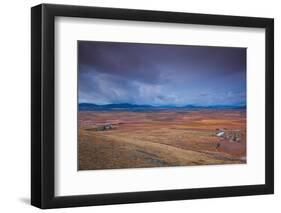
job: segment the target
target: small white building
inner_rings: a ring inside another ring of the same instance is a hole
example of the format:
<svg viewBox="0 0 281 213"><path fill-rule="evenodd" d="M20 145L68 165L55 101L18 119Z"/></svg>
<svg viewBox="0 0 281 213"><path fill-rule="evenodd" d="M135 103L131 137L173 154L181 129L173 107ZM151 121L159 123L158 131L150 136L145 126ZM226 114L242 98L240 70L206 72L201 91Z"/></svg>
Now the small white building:
<svg viewBox="0 0 281 213"><path fill-rule="evenodd" d="M221 137L222 137L226 134L225 133L224 131L221 131L217 133L216 136Z"/></svg>

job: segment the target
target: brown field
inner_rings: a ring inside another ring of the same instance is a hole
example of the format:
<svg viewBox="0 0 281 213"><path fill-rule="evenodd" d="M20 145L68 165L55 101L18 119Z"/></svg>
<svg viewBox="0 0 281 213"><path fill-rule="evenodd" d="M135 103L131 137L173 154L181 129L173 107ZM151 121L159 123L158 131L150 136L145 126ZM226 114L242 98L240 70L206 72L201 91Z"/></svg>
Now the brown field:
<svg viewBox="0 0 281 213"><path fill-rule="evenodd" d="M177 166L202 165L227 164L237 164L246 163L246 110L225 109L215 110L208 109L196 110L180 110L164 110L135 112L129 111L80 111L78 117L79 121L78 160L78 170L108 169L129 168L154 167ZM224 136L217 136L218 132L223 132Z"/></svg>

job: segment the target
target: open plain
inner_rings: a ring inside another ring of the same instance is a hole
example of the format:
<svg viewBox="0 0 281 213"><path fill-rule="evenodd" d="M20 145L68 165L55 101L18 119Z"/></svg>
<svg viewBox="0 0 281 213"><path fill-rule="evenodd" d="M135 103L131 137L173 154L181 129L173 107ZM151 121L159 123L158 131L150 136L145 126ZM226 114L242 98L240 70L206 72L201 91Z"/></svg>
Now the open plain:
<svg viewBox="0 0 281 213"><path fill-rule="evenodd" d="M161 109L157 110L138 111L120 110L90 111L78 111L78 170L112 169L129 168L137 168L179 166L204 165L227 164L237 164L246 163L246 109L241 109Z"/></svg>

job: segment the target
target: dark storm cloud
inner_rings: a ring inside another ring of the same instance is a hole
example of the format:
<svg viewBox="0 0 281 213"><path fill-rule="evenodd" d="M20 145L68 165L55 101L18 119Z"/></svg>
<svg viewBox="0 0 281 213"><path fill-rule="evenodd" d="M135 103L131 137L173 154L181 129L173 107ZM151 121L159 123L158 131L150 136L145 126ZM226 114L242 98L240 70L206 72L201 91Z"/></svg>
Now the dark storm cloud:
<svg viewBox="0 0 281 213"><path fill-rule="evenodd" d="M79 102L106 103L116 103L127 102L139 104L149 104L158 105L173 104L177 105L194 104L206 105L211 104L245 104L246 82L246 48L230 48L214 47L171 45L142 44L103 42L79 41L78 46L79 80Z"/></svg>
<svg viewBox="0 0 281 213"><path fill-rule="evenodd" d="M79 47L79 64L86 65L92 67L100 72L109 73L113 75L122 76L126 76L127 78L136 79L146 82L154 82L157 78L160 72L157 68L155 61L146 59L150 58L141 54L148 54L148 49L142 46L134 45L133 46L126 44L121 43L91 42L80 42ZM148 66L150 70L150 73L147 73Z"/></svg>

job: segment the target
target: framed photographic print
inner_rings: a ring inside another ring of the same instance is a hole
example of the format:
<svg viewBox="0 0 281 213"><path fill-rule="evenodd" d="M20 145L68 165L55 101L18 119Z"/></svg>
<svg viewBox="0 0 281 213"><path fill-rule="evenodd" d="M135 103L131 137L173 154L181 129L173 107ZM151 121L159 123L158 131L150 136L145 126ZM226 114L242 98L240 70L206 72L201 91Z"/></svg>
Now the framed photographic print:
<svg viewBox="0 0 281 213"><path fill-rule="evenodd" d="M32 93L31 188L31 204L40 208L52 208L144 202L266 194L273 194L274 187L274 20L269 18L245 17L107 8L43 4L31 8L31 37L32 41L31 86Z"/></svg>

